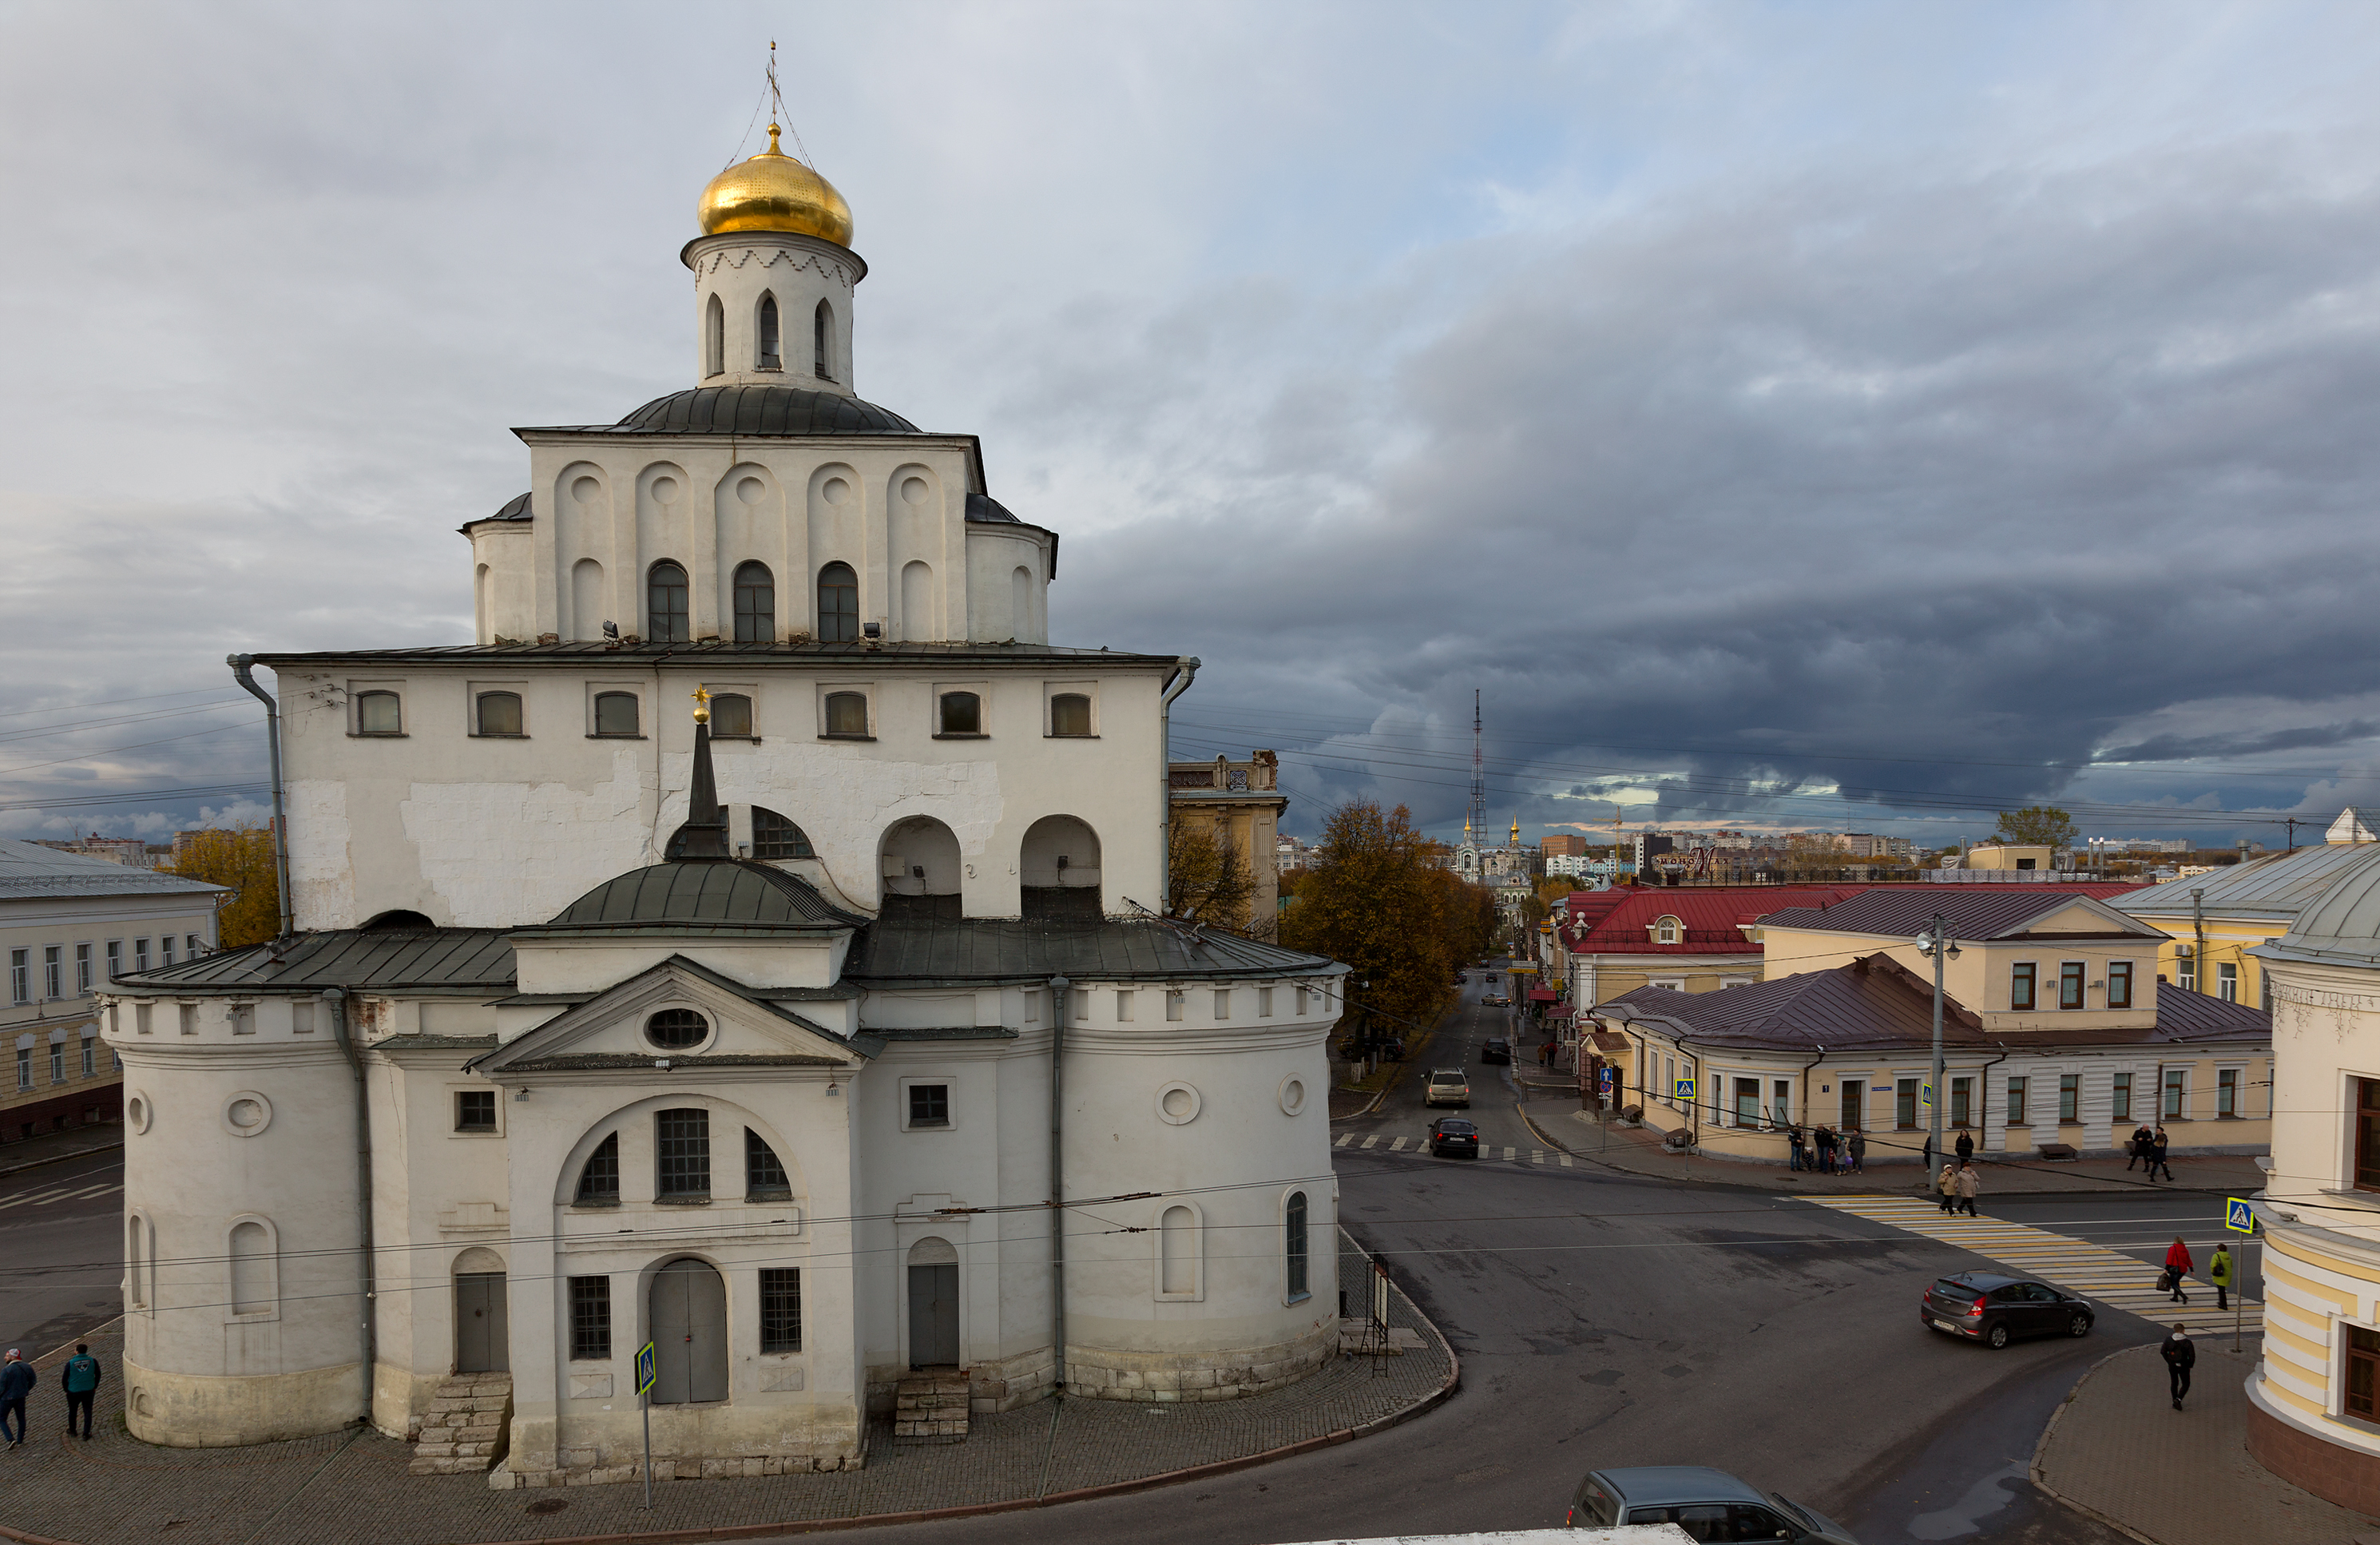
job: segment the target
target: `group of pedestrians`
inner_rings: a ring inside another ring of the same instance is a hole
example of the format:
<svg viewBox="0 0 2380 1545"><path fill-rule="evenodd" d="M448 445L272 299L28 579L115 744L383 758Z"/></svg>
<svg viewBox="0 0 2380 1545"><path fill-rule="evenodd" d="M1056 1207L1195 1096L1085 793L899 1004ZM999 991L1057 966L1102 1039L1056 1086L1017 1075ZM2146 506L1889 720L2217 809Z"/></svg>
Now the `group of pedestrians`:
<svg viewBox="0 0 2380 1545"><path fill-rule="evenodd" d="M1856 1127L1843 1134L1822 1123L1806 1136L1797 1123L1787 1127L1791 1169L1827 1174L1863 1174L1866 1143L1863 1133Z"/></svg>
<svg viewBox="0 0 2380 1545"><path fill-rule="evenodd" d="M2187 1277L2194 1268L2193 1259L2183 1238L2177 1235L2166 1253L2163 1271L2159 1285L2169 1293L2169 1301L2188 1306ZM2228 1296L2235 1283L2235 1266L2227 1241L2218 1241L2210 1256L2207 1276L2218 1294L2217 1310L2228 1309Z"/></svg>
<svg viewBox="0 0 2380 1545"><path fill-rule="evenodd" d="M28 1398L38 1381L38 1373L18 1349L11 1348L0 1363L0 1436L6 1436L8 1450L22 1446L28 1435L27 1416ZM61 1382L67 1400L67 1432L73 1435L79 1417L81 1439L91 1440L95 1395L103 1376L100 1364L89 1353L88 1344L78 1343L74 1356L61 1369Z"/></svg>
<svg viewBox="0 0 2380 1545"><path fill-rule="evenodd" d="M1947 1213L1961 1213L1967 1216L1978 1216L1976 1199L1980 1194L1980 1173L1973 1164L1962 1159L1954 1163L1946 1162L1935 1182L1942 1210Z"/></svg>
<svg viewBox="0 0 2380 1545"><path fill-rule="evenodd" d="M2155 1181L2161 1168L2168 1181L2175 1179L2168 1160L2170 1140L2161 1125L2153 1127L2145 1124L2137 1127L2127 1143L2128 1173L2140 1164L2146 1163L2148 1179Z"/></svg>

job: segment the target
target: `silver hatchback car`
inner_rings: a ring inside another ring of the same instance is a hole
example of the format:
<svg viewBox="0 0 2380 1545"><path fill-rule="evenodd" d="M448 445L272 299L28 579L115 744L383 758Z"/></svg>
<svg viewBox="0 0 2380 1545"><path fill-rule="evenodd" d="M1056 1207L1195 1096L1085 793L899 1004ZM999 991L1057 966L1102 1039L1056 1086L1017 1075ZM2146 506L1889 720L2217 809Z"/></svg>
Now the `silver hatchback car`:
<svg viewBox="0 0 2380 1545"><path fill-rule="evenodd" d="M1711 1467L1674 1466L1602 1469L1589 1472L1575 1491L1565 1523L1572 1528L1604 1528L1619 1525L1673 1524L1696 1541L1783 1541L1787 1545L1857 1545L1842 1526L1775 1492L1766 1496L1740 1478Z"/></svg>

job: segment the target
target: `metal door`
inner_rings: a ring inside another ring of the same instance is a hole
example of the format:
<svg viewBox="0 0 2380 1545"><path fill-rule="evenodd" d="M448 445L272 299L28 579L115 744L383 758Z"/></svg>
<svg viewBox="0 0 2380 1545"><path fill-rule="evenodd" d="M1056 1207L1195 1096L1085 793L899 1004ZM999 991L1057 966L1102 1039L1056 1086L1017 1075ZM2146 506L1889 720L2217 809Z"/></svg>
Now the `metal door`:
<svg viewBox="0 0 2380 1545"><path fill-rule="evenodd" d="M458 1273L455 1278L456 1336L455 1370L459 1373L509 1371L505 1273Z"/></svg>
<svg viewBox="0 0 2380 1545"><path fill-rule="evenodd" d="M668 1262L655 1276L650 1294L650 1338L655 1345L656 1381L650 1397L654 1404L685 1404L724 1401L729 1396L724 1281L710 1264L687 1257Z"/></svg>
<svg viewBox="0 0 2380 1545"><path fill-rule="evenodd" d="M910 1363L913 1368L958 1364L959 1353L958 1266L954 1263L910 1264L908 1269Z"/></svg>

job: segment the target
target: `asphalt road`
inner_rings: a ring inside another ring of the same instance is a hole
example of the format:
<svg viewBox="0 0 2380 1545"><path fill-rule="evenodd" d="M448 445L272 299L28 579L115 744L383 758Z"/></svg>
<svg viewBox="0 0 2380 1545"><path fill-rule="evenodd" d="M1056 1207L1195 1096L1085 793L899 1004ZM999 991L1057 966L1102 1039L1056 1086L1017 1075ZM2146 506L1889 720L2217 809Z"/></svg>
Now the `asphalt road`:
<svg viewBox="0 0 2380 1545"><path fill-rule="evenodd" d="M115 1151L40 1166L0 1179L0 1346L21 1347L29 1356L50 1350L120 1312L123 1155Z"/></svg>

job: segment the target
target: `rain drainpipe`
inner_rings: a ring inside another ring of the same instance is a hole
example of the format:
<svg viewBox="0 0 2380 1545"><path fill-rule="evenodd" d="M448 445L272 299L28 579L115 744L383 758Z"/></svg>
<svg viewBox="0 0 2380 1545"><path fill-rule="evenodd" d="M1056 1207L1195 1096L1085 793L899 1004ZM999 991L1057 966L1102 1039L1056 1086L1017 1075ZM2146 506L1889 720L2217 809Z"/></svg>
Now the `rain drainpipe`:
<svg viewBox="0 0 2380 1545"><path fill-rule="evenodd" d="M377 1354L375 1255L371 1168L371 1148L368 1086L360 1058L353 1043L347 1014L347 992L335 986L324 990L336 1040L355 1079L357 1132L357 1178L361 1239L360 1272L363 1379L362 1421L369 1426L373 1422Z"/></svg>
<svg viewBox="0 0 2380 1545"><path fill-rule="evenodd" d="M1803 1071L1801 1080L1801 1109L1798 1113L1802 1122L1815 1125L1809 1102L1808 1089L1810 1072L1824 1059L1826 1053L1823 1044L1815 1047L1817 1054Z"/></svg>
<svg viewBox="0 0 2380 1545"><path fill-rule="evenodd" d="M278 937L286 938L294 932L284 804L283 777L279 744L279 718L276 700L261 689L253 679L250 672L256 658L251 654L237 654L226 657L237 683L266 706L275 862L279 901Z"/></svg>
<svg viewBox="0 0 2380 1545"><path fill-rule="evenodd" d="M1065 1342L1065 1301L1062 1186L1062 1051L1071 982L1063 974L1051 977L1052 1042L1050 1066L1050 1244L1052 1310L1053 1398L1062 1398L1066 1385Z"/></svg>
<svg viewBox="0 0 2380 1545"><path fill-rule="evenodd" d="M2195 955L2193 977L2197 991L2204 995L2211 991L2208 982L2211 970L2206 953L2206 939L2203 906L2203 889L2193 888L2192 892Z"/></svg>
<svg viewBox="0 0 2380 1545"><path fill-rule="evenodd" d="M1171 816L1171 775L1170 710L1172 703L1189 688L1202 662L1198 657L1179 657L1176 662L1177 673L1164 688L1160 698L1160 743L1164 752L1160 768L1163 782L1160 828L1164 840L1160 846L1160 906L1169 914L1172 910L1170 860Z"/></svg>

